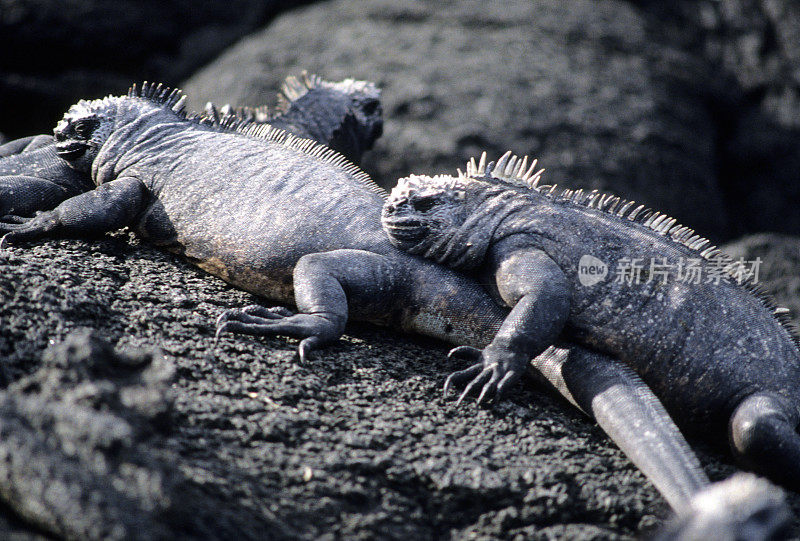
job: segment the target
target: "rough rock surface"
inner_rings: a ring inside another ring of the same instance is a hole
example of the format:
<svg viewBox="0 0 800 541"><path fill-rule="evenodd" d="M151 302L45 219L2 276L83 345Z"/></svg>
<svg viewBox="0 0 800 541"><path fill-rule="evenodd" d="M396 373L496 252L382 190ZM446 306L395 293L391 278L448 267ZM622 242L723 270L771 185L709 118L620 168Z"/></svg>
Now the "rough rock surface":
<svg viewBox="0 0 800 541"><path fill-rule="evenodd" d="M539 156L548 182L608 190L646 203L719 240L754 230L800 231L800 216L787 214L800 203L796 117L792 110L797 89L793 39L786 36L775 41L776 51L761 54L759 47L772 33L774 20L800 22L793 12L766 21L764 12L781 2L686 2L669 9L656 2L540 2L512 1L493 13L480 0L440 2L377 0L356 3L342 0L314 5L282 15L262 31L245 38L183 84L196 105L208 100L253 104L286 73L306 68L334 78L352 75L377 80L384 89L385 134L365 166L387 187L409 172L430 174L453 170L484 149L496 157L506 150ZM747 53L753 47L749 79L735 55ZM744 31L750 18L763 23L754 30ZM761 180L760 193L752 194L751 180ZM297 28L326 28L325 32L301 31Z"/></svg>
<svg viewBox="0 0 800 541"><path fill-rule="evenodd" d="M0 255L0 348L8 388L3 396L16 396L38 378L44 350L76 330L90 328L113 345L163 349L165 361L177 367L170 430L151 441L147 456L170 457L171 471L195 496L173 502L174 519L162 520L173 536L223 538L234 530L240 538L319 538L327 535L351 538L512 538L628 539L652 528L669 513L655 491L598 429L564 402L526 384L518 388L509 401L493 409L457 408L440 394L442 381L458 364L445 359L446 348L438 343L391 334L368 326L350 328L345 339L301 365L294 360L295 340L224 336L213 349L213 320L222 310L258 300L192 268L179 258L159 252L122 233L94 241L54 241L10 247ZM701 461L715 479L733 472L727 460L701 444ZM800 511L800 497L790 496L795 512Z"/></svg>
<svg viewBox="0 0 800 541"><path fill-rule="evenodd" d="M149 79L175 84L243 35L263 24L278 11L300 3L283 0L236 0L224 2L192 2L188 0L159 1L155 0L83 0L79 2L62 0L0 0L0 95L0 117L3 129L12 138L50 131L65 109L80 98L92 98L123 91L133 82Z"/></svg>
<svg viewBox="0 0 800 541"><path fill-rule="evenodd" d="M171 471L165 458L159 460L151 449L156 427L166 424L171 402L168 385L174 373L173 367L156 356L144 354L115 354L106 343L86 332L70 335L67 341L48 350L38 371L14 383L0 394L0 494L16 513L45 531L72 539L153 539L165 537L169 531L164 522L177 496L177 475Z"/></svg>

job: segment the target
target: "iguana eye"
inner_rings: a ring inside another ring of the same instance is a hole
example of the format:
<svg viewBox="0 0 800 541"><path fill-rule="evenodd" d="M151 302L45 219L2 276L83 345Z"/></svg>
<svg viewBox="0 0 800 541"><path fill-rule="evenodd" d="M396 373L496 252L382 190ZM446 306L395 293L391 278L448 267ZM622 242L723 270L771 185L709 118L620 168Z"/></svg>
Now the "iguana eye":
<svg viewBox="0 0 800 541"><path fill-rule="evenodd" d="M377 100L371 100L363 105L362 109L366 115L372 115L376 112L380 105L380 102Z"/></svg>
<svg viewBox="0 0 800 541"><path fill-rule="evenodd" d="M415 198L412 202L415 211L423 213L431 210L439 201L433 196L422 196L424 197Z"/></svg>
<svg viewBox="0 0 800 541"><path fill-rule="evenodd" d="M74 126L74 130L77 135L82 138L87 139L91 136L98 123L97 119L82 119L75 122Z"/></svg>

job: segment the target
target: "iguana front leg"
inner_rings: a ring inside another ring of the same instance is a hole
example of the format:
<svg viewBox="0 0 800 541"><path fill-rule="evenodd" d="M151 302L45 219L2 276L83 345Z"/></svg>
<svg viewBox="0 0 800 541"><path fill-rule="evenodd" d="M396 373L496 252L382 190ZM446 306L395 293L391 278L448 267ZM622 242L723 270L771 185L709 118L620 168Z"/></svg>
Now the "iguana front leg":
<svg viewBox="0 0 800 541"><path fill-rule="evenodd" d="M284 335L302 339L298 347L298 354L301 360L305 360L311 350L333 342L340 337L350 316L375 322L386 318L385 306L391 303L395 292L395 274L391 264L384 256L363 250L341 249L328 252L308 254L298 260L293 273L295 300L298 310L296 314L284 308L267 309L259 306L252 306L223 313L217 321L217 336L226 331L265 336Z"/></svg>
<svg viewBox="0 0 800 541"><path fill-rule="evenodd" d="M562 330L568 316L570 295L566 277L555 262L542 251L532 248L513 248L514 239L506 243L500 241L490 259L498 295L511 310L491 343L482 350L464 346L451 350L450 355L468 358L476 362L471 367L450 375L445 384L445 393L451 386L469 382L459 398L459 404L475 387L481 387L478 403L505 392L523 373L530 359L541 353L557 339Z"/></svg>
<svg viewBox="0 0 800 541"><path fill-rule="evenodd" d="M94 190L70 198L64 201L51 211L38 212L33 218L14 216L4 216L0 222L0 233L5 233L0 242L0 247L10 241L30 240L56 234L77 235L93 235L118 229L130 225L144 208L147 200L147 189L139 180L131 177L124 177L101 185Z"/></svg>

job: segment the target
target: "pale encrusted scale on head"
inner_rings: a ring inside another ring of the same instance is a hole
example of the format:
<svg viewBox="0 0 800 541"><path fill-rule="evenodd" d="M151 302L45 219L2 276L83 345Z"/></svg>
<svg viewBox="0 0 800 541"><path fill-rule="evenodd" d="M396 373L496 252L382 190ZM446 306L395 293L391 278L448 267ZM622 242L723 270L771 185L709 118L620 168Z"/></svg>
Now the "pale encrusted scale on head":
<svg viewBox="0 0 800 541"><path fill-rule="evenodd" d="M432 193L440 193L458 200L464 199L466 186L462 178L445 175L425 176L427 175L416 175L412 174L399 180L397 185L392 192L394 196L408 196L412 194L421 195Z"/></svg>

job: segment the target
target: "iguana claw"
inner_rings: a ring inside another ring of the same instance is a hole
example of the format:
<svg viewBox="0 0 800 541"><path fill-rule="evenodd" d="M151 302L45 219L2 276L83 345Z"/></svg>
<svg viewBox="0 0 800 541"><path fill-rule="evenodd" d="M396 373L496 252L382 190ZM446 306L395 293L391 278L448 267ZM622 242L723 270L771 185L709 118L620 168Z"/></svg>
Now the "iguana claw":
<svg viewBox="0 0 800 541"><path fill-rule="evenodd" d="M466 369L452 373L447 379L444 386L445 395L453 385L460 385L469 381L455 404L458 405L476 388L480 385L481 391L476 402L480 405L493 398L495 402L500 400L502 396L510 386L521 374L526 361L506 350L488 347L482 350L468 346L461 346L451 350L448 355L449 358L459 357L478 362Z"/></svg>
<svg viewBox="0 0 800 541"><path fill-rule="evenodd" d="M302 339L297 349L298 359L302 362L307 360L312 350L320 346L331 342L338 338L338 334L329 330L330 323L324 315L296 313L282 306L268 308L257 305L251 305L240 309L235 309L224 312L217 318L216 325L215 342L224 331L230 331L259 336L269 336L284 335Z"/></svg>
<svg viewBox="0 0 800 541"><path fill-rule="evenodd" d="M4 215L0 220L0 234L3 234L1 247L7 245L9 240L30 240L41 237L55 228L57 224L57 220L53 212L39 212L35 217L25 217L14 215Z"/></svg>

